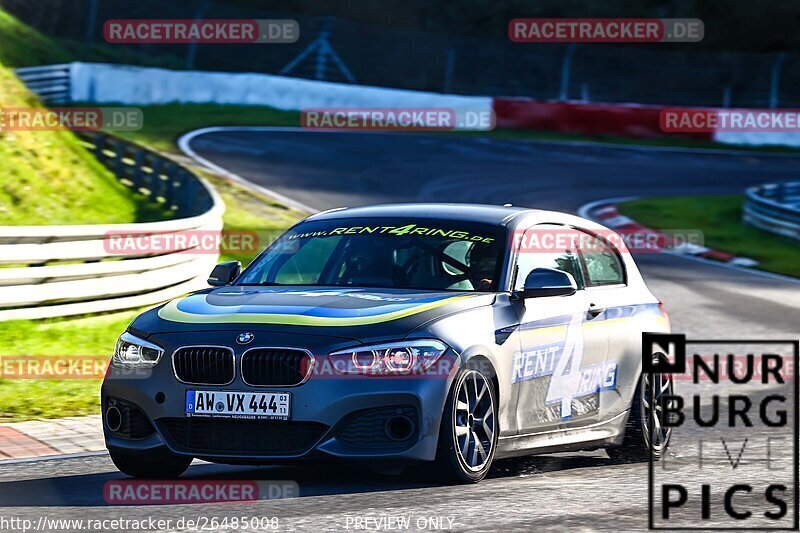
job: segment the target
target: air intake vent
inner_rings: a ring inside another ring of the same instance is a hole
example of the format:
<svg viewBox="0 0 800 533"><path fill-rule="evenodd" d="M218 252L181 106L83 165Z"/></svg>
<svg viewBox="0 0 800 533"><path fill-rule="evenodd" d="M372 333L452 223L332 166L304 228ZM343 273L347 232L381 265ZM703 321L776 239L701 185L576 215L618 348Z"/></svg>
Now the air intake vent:
<svg viewBox="0 0 800 533"><path fill-rule="evenodd" d="M155 431L147 417L139 407L129 402L115 398L108 398L106 406L106 422L112 433L116 436L129 439L141 439L149 436ZM112 413L120 418L113 422L109 419Z"/></svg>
<svg viewBox="0 0 800 533"><path fill-rule="evenodd" d="M224 385L232 382L234 377L234 354L232 349L223 347L198 346L180 348L173 354L173 365L176 377L182 382L192 384Z"/></svg>
<svg viewBox="0 0 800 533"><path fill-rule="evenodd" d="M304 350L279 348L255 348L249 350L242 355L241 369L243 381L248 385L257 386L291 386L300 384L308 378L313 369L314 357Z"/></svg>
<svg viewBox="0 0 800 533"><path fill-rule="evenodd" d="M261 420L257 421L197 418L165 418L155 421L161 431L179 451L192 453L231 454L238 455L247 454L292 455L305 452L321 437L328 427L323 424L312 422L274 421Z"/></svg>

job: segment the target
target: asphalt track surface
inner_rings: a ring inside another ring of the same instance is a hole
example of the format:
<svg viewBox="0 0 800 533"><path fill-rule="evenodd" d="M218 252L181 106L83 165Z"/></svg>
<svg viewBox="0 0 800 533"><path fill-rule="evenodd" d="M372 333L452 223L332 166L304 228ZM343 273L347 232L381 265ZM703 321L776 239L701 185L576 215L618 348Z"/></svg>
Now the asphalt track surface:
<svg viewBox="0 0 800 533"><path fill-rule="evenodd" d="M216 132L197 136L188 143L196 154L252 182L317 209L401 201L508 203L575 212L584 203L604 198L636 195L738 193L746 186L772 180L796 178L800 172L800 158L746 153L712 153L582 144L512 141L453 135L321 133L262 130ZM106 506L102 495L105 482L123 479L106 456L36 461L0 466L0 518L28 518L37 526L40 519L161 518L174 521L166 530L178 530L177 519L205 517L278 517L281 530L322 530L365 529L403 530L403 522L358 522L399 517L410 519L410 530L435 524L457 530L645 530L648 525L648 470L645 464L613 464L602 451L500 461L491 477L473 486L443 486L340 466L289 466L257 468L194 464L186 479L293 480L299 484L301 497L282 500L194 505ZM693 338L798 338L800 291L799 282L675 256L650 254L637 259L652 291L663 300L671 315L674 330ZM676 430L668 461L671 478L689 484L713 481L712 499L717 505L726 486L746 479L756 484L785 476L792 466L784 461L788 448L773 451L778 469L767 471L757 457L765 457L766 437L777 433L758 424L751 429ZM726 437L735 460L745 434L750 438L741 468L726 465L718 436ZM695 462L698 438L708 439L708 453L718 466L699 471ZM715 513L713 521L694 524L703 527L731 524ZM741 496L740 504L765 507L761 496L753 499ZM758 398L767 392L758 387L745 390ZM74 523L58 530L80 530ZM0 525L0 530L12 530L13 524ZM708 393L710 384L698 388ZM782 388L791 393L791 383Z"/></svg>

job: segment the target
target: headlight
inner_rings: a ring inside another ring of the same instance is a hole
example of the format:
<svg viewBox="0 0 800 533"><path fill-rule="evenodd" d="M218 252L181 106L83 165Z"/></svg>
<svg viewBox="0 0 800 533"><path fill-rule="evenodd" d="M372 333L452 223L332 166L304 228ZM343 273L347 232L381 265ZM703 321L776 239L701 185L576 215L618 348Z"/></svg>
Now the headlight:
<svg viewBox="0 0 800 533"><path fill-rule="evenodd" d="M340 373L351 374L384 375L412 374L426 371L435 364L448 348L445 344L437 340L421 339L367 346L361 346L328 354L329 358L334 369Z"/></svg>
<svg viewBox="0 0 800 533"><path fill-rule="evenodd" d="M154 344L139 338L125 331L119 338L117 342L115 352L112 358L112 365L119 368L149 368L154 366L158 363L164 352L162 348Z"/></svg>

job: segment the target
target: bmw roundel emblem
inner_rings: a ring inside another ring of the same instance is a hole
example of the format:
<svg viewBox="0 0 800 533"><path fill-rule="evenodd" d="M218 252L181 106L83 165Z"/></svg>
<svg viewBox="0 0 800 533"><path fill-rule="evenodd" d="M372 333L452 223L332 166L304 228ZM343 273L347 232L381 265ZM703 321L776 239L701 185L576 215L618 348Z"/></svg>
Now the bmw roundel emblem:
<svg viewBox="0 0 800 533"><path fill-rule="evenodd" d="M253 341L254 337L254 334L250 332L246 332L239 334L236 340L237 343L241 345L247 344Z"/></svg>

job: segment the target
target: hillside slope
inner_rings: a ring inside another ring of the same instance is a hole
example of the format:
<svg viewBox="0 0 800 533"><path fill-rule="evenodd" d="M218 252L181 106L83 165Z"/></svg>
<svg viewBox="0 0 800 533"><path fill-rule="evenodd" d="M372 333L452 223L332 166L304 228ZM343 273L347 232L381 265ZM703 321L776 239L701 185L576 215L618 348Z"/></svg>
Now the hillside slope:
<svg viewBox="0 0 800 533"><path fill-rule="evenodd" d="M163 218L165 213L154 207L143 197L122 186L82 145L72 133L67 131L50 132L42 131L4 131L0 121L0 225L92 224L143 221ZM28 91L9 69L0 64L0 109L8 107L41 107L37 98Z"/></svg>

